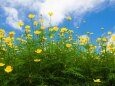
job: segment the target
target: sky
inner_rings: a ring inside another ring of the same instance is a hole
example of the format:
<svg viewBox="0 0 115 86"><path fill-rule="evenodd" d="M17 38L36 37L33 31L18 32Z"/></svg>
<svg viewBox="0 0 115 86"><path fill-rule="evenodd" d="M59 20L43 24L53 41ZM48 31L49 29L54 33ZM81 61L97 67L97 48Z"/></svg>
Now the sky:
<svg viewBox="0 0 115 86"><path fill-rule="evenodd" d="M32 13L36 14L36 19L34 19L39 21L39 16L42 14L45 21L45 25L47 28L49 20L48 12L52 11L54 14L52 17L52 25L55 26L63 27L65 26L69 28L67 29L71 29L73 30L77 33L81 35L84 35L87 31L92 32L94 32L94 35L92 36L94 39L101 36L103 33L107 33L108 31L112 31L114 35L115 31L115 0L0 0L0 28L2 28L6 30L6 32L13 31L13 30L18 33L18 32L22 32L24 28L20 28L17 24L19 21L23 21L26 23L30 22L29 21L27 18L28 14ZM67 16L71 16L73 20L68 23L69 22L65 20ZM105 28L105 30L103 32L99 29L101 28ZM78 29L75 27L79 26L80 28Z"/></svg>

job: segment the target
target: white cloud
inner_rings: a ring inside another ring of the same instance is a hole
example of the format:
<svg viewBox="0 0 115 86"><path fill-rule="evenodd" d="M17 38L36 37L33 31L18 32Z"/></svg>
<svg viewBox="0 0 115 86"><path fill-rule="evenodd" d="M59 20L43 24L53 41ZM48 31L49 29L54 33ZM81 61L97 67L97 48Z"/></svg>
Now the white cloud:
<svg viewBox="0 0 115 86"><path fill-rule="evenodd" d="M19 20L18 17L18 12L15 8L11 8L5 7L3 8L7 17L6 19L6 23L12 26L13 28L21 30L21 28L17 25Z"/></svg>
<svg viewBox="0 0 115 86"><path fill-rule="evenodd" d="M6 9L5 8L5 13L9 15L8 16L5 21L13 27L19 29L16 25L17 25L16 22L18 22L18 21L23 19L23 20L25 19L21 17L27 12L36 12L39 16L42 13L46 21L49 19L48 15L46 14L50 11L53 11L54 12L54 16L52 17L52 21L53 25L56 25L62 22L63 22L63 20L66 16L71 14L74 15L75 18L79 18L76 20L81 19L78 17L81 17L87 13L88 12L94 12L100 9L100 7L104 7L106 6L102 6L106 3L110 3L111 1L111 3L115 0L7 0L3 1L5 0L0 0L0 3L3 8L5 7Z"/></svg>

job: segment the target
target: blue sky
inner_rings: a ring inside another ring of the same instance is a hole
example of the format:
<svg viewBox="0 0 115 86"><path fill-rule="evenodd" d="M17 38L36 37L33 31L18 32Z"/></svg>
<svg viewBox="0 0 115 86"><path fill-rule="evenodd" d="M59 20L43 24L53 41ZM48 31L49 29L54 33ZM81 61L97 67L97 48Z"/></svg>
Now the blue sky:
<svg viewBox="0 0 115 86"><path fill-rule="evenodd" d="M38 18L40 14L43 14L45 21L50 21L49 20L49 18L47 14L50 11L54 12L54 16L52 17L52 21L54 26L57 25L61 27L66 26L70 29L72 29L76 32L81 35L84 35L86 31L93 32L94 32L93 38L96 39L96 38L101 36L102 35L102 30L101 32L100 28L105 28L104 32L103 33L107 33L109 31L115 32L115 0L62 0L24 0L5 0L7 1L1 0L0 3L0 28L4 28L7 32L13 30L17 32L21 32L21 27L20 29L17 25L17 22L22 21L26 21L24 22L28 23L27 15L30 13L35 13L37 16L36 20L39 20L39 18ZM65 20L67 16L71 16L72 18L72 22L71 20L69 25L67 21L65 21ZM45 22L45 26L49 26L46 24L49 22ZM75 27L77 26L81 27L78 29ZM85 19L86 23L83 22ZM28 1L28 3L26 2ZM8 4L10 5L7 5Z"/></svg>

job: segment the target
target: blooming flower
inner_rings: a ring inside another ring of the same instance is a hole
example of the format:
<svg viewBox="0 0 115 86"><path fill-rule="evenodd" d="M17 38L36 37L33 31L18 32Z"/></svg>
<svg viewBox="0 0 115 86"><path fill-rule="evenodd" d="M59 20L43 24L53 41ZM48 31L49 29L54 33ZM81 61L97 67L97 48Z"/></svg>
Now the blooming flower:
<svg viewBox="0 0 115 86"><path fill-rule="evenodd" d="M43 30L46 28L43 26L41 26L40 29Z"/></svg>
<svg viewBox="0 0 115 86"><path fill-rule="evenodd" d="M66 19L69 21L72 20L72 19L69 15Z"/></svg>
<svg viewBox="0 0 115 86"><path fill-rule="evenodd" d="M4 63L0 63L0 67L4 66L5 64Z"/></svg>
<svg viewBox="0 0 115 86"><path fill-rule="evenodd" d="M33 23L34 26L37 26L38 24L37 20L36 22L35 20Z"/></svg>
<svg viewBox="0 0 115 86"><path fill-rule="evenodd" d="M30 29L30 26L28 25L25 26L26 29Z"/></svg>
<svg viewBox="0 0 115 86"><path fill-rule="evenodd" d="M48 12L49 17L50 16L53 16L53 12Z"/></svg>
<svg viewBox="0 0 115 86"><path fill-rule="evenodd" d="M54 31L58 31L58 27L56 25L53 29Z"/></svg>
<svg viewBox="0 0 115 86"><path fill-rule="evenodd" d="M28 18L32 19L36 16L34 14L30 14L29 13Z"/></svg>
<svg viewBox="0 0 115 86"><path fill-rule="evenodd" d="M61 31L59 32L63 32L62 33L67 31L67 28L61 28Z"/></svg>
<svg viewBox="0 0 115 86"><path fill-rule="evenodd" d="M114 35L111 37L114 42L115 40L115 35Z"/></svg>
<svg viewBox="0 0 115 86"><path fill-rule="evenodd" d="M102 81L100 79L96 79L95 81L94 79L94 82L99 83Z"/></svg>
<svg viewBox="0 0 115 86"><path fill-rule="evenodd" d="M112 33L113 32L108 32L108 35L111 35Z"/></svg>
<svg viewBox="0 0 115 86"><path fill-rule="evenodd" d="M13 68L9 65L10 66L6 66L5 70L4 68L5 72L10 73L8 72L12 72Z"/></svg>
<svg viewBox="0 0 115 86"><path fill-rule="evenodd" d="M34 62L40 62L42 60L40 59L34 59Z"/></svg>
<svg viewBox="0 0 115 86"><path fill-rule="evenodd" d="M42 49L38 49L34 51L37 53L38 53L38 54L42 52Z"/></svg>
<svg viewBox="0 0 115 86"><path fill-rule="evenodd" d="M18 21L18 26L22 27L24 24L24 23L20 21L19 23Z"/></svg>
<svg viewBox="0 0 115 86"><path fill-rule="evenodd" d="M42 19L41 18L40 23L44 23L44 20Z"/></svg>
<svg viewBox="0 0 115 86"><path fill-rule="evenodd" d="M40 35L39 34L42 32L37 30L33 32L35 33L34 34Z"/></svg>
<svg viewBox="0 0 115 86"><path fill-rule="evenodd" d="M70 44L66 44L66 47L69 48L73 45Z"/></svg>
<svg viewBox="0 0 115 86"><path fill-rule="evenodd" d="M9 36L11 37L14 36L15 32L13 31L11 32L9 32Z"/></svg>

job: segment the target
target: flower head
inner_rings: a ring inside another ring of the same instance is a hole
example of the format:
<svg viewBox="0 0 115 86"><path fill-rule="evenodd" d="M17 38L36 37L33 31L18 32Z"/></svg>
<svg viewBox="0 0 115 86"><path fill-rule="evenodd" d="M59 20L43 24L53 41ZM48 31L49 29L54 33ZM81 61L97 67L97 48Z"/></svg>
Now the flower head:
<svg viewBox="0 0 115 86"><path fill-rule="evenodd" d="M49 17L50 16L53 16L53 12L48 12Z"/></svg>
<svg viewBox="0 0 115 86"><path fill-rule="evenodd" d="M40 59L34 59L34 62L40 62L42 60Z"/></svg>
<svg viewBox="0 0 115 86"><path fill-rule="evenodd" d="M99 79L95 79L94 82L99 83L102 81Z"/></svg>
<svg viewBox="0 0 115 86"><path fill-rule="evenodd" d="M18 26L22 27L24 24L24 23L20 21L19 23L18 21Z"/></svg>
<svg viewBox="0 0 115 86"><path fill-rule="evenodd" d="M36 17L35 16L34 14L30 14L29 13L28 18L32 19Z"/></svg>
<svg viewBox="0 0 115 86"><path fill-rule="evenodd" d="M9 65L10 66L6 66L5 70L4 68L5 72L10 73L8 72L12 72L13 68Z"/></svg>
<svg viewBox="0 0 115 86"><path fill-rule="evenodd" d="M69 15L66 19L69 21L72 20L72 19Z"/></svg>
<svg viewBox="0 0 115 86"><path fill-rule="evenodd" d="M38 49L34 51L37 53L38 53L38 54L42 52L42 49Z"/></svg>
<svg viewBox="0 0 115 86"><path fill-rule="evenodd" d="M5 64L4 63L0 63L0 67L4 66Z"/></svg>
<svg viewBox="0 0 115 86"><path fill-rule="evenodd" d="M70 44L66 44L66 47L69 48L73 45Z"/></svg>

